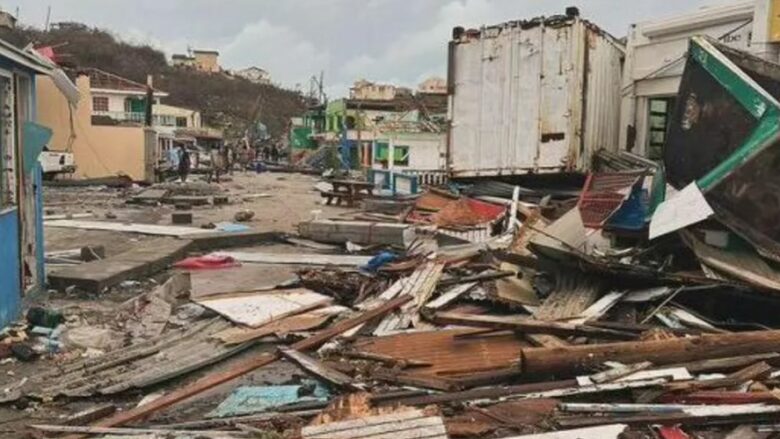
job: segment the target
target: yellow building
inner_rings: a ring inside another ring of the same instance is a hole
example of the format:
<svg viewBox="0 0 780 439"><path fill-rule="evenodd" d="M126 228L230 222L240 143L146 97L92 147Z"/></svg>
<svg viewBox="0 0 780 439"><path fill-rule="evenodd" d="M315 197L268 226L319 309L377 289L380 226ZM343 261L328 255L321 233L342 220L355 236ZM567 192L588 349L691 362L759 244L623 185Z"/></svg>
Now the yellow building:
<svg viewBox="0 0 780 439"><path fill-rule="evenodd" d="M212 50L195 50L191 51L194 59L194 67L199 71L215 73L220 72L221 68L218 62L219 52Z"/></svg>
<svg viewBox="0 0 780 439"><path fill-rule="evenodd" d="M81 96L81 103L73 109L50 78L43 76L38 78L36 90L38 107L37 114L40 122L52 128L53 134L49 148L56 151L68 151L73 153L76 165L75 178L94 178L119 175L126 175L136 181L152 182L154 178L154 167L156 163L157 136L154 129L145 127L135 122L118 122L114 124L105 123L109 117L104 115L104 108L93 108L94 104L101 105L105 103L100 99L94 99L89 75L81 74L75 80Z"/></svg>

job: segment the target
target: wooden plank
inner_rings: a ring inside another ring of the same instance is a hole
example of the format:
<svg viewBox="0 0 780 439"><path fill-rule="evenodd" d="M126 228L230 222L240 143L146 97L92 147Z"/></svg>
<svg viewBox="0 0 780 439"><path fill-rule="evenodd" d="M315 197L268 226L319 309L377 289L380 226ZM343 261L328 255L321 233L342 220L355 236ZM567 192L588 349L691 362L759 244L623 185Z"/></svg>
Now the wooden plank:
<svg viewBox="0 0 780 439"><path fill-rule="evenodd" d="M319 265L326 266L330 265L341 266L360 266L365 265L373 258L369 256L337 255L311 254L281 254L246 252L220 252L220 254L228 255L241 262L249 263L272 264L307 265Z"/></svg>
<svg viewBox="0 0 780 439"><path fill-rule="evenodd" d="M403 287L400 294L409 294L414 297L414 301L407 304L398 311L387 316L379 323L373 334L378 336L387 334L393 331L407 328L412 324L416 325L420 318L419 311L423 307L434 291L443 273L444 264L429 262L419 267L409 277L404 279Z"/></svg>
<svg viewBox="0 0 780 439"><path fill-rule="evenodd" d="M603 372L596 373L590 376L591 381L598 384L617 380L635 373L649 368L653 366L653 364L649 362L640 362L628 365L622 365Z"/></svg>
<svg viewBox="0 0 780 439"><path fill-rule="evenodd" d="M774 369L765 362L759 362L734 372L723 378L709 380L697 381L685 383L674 383L669 385L669 390L685 390L689 391L696 390L711 389L731 387L735 387L756 379L767 378Z"/></svg>
<svg viewBox="0 0 780 439"><path fill-rule="evenodd" d="M726 421L731 424L736 424L775 418L780 414L780 405L749 404L747 405L703 406L692 406L680 412L645 414L631 414L606 417L592 416L558 418L558 423L565 427L579 427L599 425L616 422L635 425L656 424L706 425Z"/></svg>
<svg viewBox="0 0 780 439"><path fill-rule="evenodd" d="M692 373L719 372L734 370L747 366L760 361L768 361L774 364L780 359L780 354L773 352L768 353L749 355L734 357L718 358L681 363L674 365L680 367L684 367Z"/></svg>
<svg viewBox="0 0 780 439"><path fill-rule="evenodd" d="M326 381L340 388L353 388L352 378L340 372L326 366L319 361L301 352L285 347L279 347L280 354L298 365L313 375Z"/></svg>
<svg viewBox="0 0 780 439"><path fill-rule="evenodd" d="M355 439L371 437L373 439L415 439L419 438L442 439L447 439L446 431L442 418L438 416L427 416L422 410L405 410L383 415L362 417L358 419L335 422L324 424L304 427L300 432L303 439Z"/></svg>
<svg viewBox="0 0 780 439"><path fill-rule="evenodd" d="M571 430L564 430L552 432L536 434L516 436L509 437L504 439L617 439L622 432L626 429L627 425L623 424L614 424L597 427L586 428Z"/></svg>
<svg viewBox="0 0 780 439"><path fill-rule="evenodd" d="M145 405L127 410L98 423L97 426L106 427L112 427L145 418L151 414L170 406L271 363L279 359L278 352L260 354L244 361L225 371L212 374L179 389L173 391ZM292 345L292 349L301 350L315 349L327 341L349 329L383 315L400 307L412 299L412 296L402 296L388 302L376 308L363 313L355 317L338 323ZM82 436L69 436L68 439L75 439Z"/></svg>
<svg viewBox="0 0 780 439"><path fill-rule="evenodd" d="M476 282L469 282L452 287L440 295L435 299L426 304L424 308L433 309L437 309L445 307L447 305L472 289L479 283Z"/></svg>
<svg viewBox="0 0 780 439"><path fill-rule="evenodd" d="M137 246L126 252L104 259L58 269L47 276L51 287L62 291L72 285L82 290L93 293L98 293L105 289L118 284L125 280L145 278L163 270L176 261L184 257L191 247L191 242L186 240L175 240L164 238L160 238L145 242L143 246Z"/></svg>
<svg viewBox="0 0 780 439"><path fill-rule="evenodd" d="M124 223L97 221L71 220L52 220L45 223L47 227L73 228L89 230L99 230L123 232L175 237L185 237L191 235L201 234L210 232L208 230L191 227L129 223Z"/></svg>
<svg viewBox="0 0 780 439"><path fill-rule="evenodd" d="M430 317L434 322L441 325L447 324L498 329L511 330L533 334L544 334L568 336L574 335L591 336L603 338L632 339L636 338L635 334L581 325L543 321L539 321L523 317L505 316L473 315L450 312L437 312Z"/></svg>
<svg viewBox="0 0 780 439"><path fill-rule="evenodd" d="M549 348L527 348L523 350L522 367L524 372L552 374L598 367L606 361L616 361L624 363L632 363L642 361L650 361L657 365L664 365L696 360L729 356L775 352L780 344L780 329L748 332L723 334L706 334L702 336L638 342L625 342Z"/></svg>
<svg viewBox="0 0 780 439"><path fill-rule="evenodd" d="M45 432L64 433L80 433L94 435L94 434L123 435L193 435L206 438L222 439L232 437L249 437L246 433L233 431L203 430L180 430L158 429L130 428L86 427L88 426L66 426L42 424L29 425L31 428Z"/></svg>
<svg viewBox="0 0 780 439"><path fill-rule="evenodd" d="M558 286L534 313L533 317L538 320L558 320L576 317L597 300L600 290L599 285L588 277L574 274L576 275L561 275ZM539 346L552 347L569 346L567 342L551 335L529 335L525 337L530 341Z"/></svg>

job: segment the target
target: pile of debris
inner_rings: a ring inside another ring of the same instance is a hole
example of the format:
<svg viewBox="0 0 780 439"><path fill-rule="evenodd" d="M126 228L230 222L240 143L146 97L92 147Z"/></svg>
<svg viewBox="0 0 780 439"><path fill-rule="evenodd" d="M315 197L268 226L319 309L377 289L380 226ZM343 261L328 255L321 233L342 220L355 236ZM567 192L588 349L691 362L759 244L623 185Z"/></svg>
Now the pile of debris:
<svg viewBox="0 0 780 439"><path fill-rule="evenodd" d="M780 274L775 267L779 252L772 252L778 226L732 208L735 175L752 166L750 160L715 162L716 176L681 174L669 161L690 163L696 156L696 134L706 137L723 101L711 102L712 90L698 90L713 78L691 78L702 70L757 69L757 61L743 58L733 61L709 40L694 38L680 97L684 107L671 131L667 178L663 170L623 156L605 159L621 169L589 174L581 188L532 189L494 182L429 190L414 199L366 199L356 217L301 222L298 236L278 238L310 253L223 251L189 258L176 265L193 276L176 275L153 291L122 305L120 318L132 339L96 357L71 358L58 364L57 370L11 387L7 401L24 397L42 401L104 397L174 386L121 411L101 405L60 425L30 424L37 432L178 437L425 438L518 438L577 439L715 437L720 438L767 437L778 432L780 359ZM187 422L165 422L160 412L281 360L305 374L278 384L242 385ZM746 75L738 75L766 105L753 116L774 118L760 153L774 150L780 104ZM247 269L266 278L297 265L287 278L266 286L235 280ZM728 137L742 159L755 157L757 141ZM229 280L235 285L229 292L218 287ZM195 370L205 370L197 380L189 376Z"/></svg>

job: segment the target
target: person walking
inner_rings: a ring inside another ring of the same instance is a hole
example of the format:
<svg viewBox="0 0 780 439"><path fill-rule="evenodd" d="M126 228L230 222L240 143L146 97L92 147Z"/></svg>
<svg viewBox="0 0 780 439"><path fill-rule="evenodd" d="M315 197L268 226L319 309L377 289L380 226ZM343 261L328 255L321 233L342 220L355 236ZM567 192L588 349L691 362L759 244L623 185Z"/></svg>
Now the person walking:
<svg viewBox="0 0 780 439"><path fill-rule="evenodd" d="M185 145L180 145L179 161L178 166L178 172L182 183L186 183L187 178L191 168L191 159L190 152L186 149Z"/></svg>

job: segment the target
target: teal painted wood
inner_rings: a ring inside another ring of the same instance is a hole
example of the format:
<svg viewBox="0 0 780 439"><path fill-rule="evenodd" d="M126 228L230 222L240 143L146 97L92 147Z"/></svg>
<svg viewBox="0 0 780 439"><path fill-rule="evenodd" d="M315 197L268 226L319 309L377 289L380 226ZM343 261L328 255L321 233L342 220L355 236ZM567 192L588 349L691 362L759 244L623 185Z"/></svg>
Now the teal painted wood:
<svg viewBox="0 0 780 439"><path fill-rule="evenodd" d="M313 393L306 396L299 396L302 385L251 386L245 386L235 389L219 406L209 413L206 417L228 417L246 415L268 411L284 405L306 401L326 401L331 393L320 382L312 382L315 386Z"/></svg>
<svg viewBox="0 0 780 439"><path fill-rule="evenodd" d="M4 327L16 320L20 312L21 296L21 265L19 249L19 225L17 209L13 208L0 212L0 327Z"/></svg>

